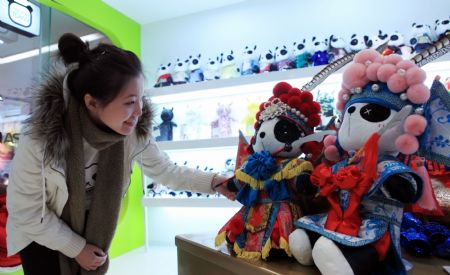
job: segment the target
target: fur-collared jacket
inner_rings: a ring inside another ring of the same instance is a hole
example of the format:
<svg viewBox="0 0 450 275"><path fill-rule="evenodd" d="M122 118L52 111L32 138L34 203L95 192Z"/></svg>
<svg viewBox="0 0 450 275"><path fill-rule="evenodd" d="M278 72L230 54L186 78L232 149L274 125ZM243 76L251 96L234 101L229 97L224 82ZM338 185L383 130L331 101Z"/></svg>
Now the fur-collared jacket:
<svg viewBox="0 0 450 275"><path fill-rule="evenodd" d="M51 249L59 251L69 257L73 258L77 256L86 244L86 239L72 231L68 225L59 218L69 197L66 181L66 173L65 156L68 150L69 143L67 135L64 129L64 121L69 91L62 76L52 76L38 91L35 101L36 109L26 123L13 161L7 193L7 207L9 214L7 225L7 245L8 255L12 255L20 251L34 241ZM161 151L151 137L149 132L151 121L151 109L148 104L144 104L143 113L136 127L136 131L125 139L124 178L125 183L130 183L130 173L134 160L139 164L143 173L157 182L162 183L175 190L188 190L204 193L212 193L211 186L213 174L204 172L173 164L165 153ZM126 194L127 188L122 193Z"/></svg>

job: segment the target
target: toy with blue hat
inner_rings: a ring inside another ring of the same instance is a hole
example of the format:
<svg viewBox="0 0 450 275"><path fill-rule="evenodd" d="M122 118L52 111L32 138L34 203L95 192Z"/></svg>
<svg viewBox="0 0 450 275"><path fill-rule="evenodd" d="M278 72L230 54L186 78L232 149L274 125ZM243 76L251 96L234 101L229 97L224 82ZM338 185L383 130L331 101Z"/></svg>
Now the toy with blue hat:
<svg viewBox="0 0 450 275"><path fill-rule="evenodd" d="M318 187L318 195L327 198L331 209L321 214L304 216L295 222L297 228L289 237L290 251L302 265L316 265L322 274L406 274L406 268L400 252L400 225L405 204L416 203L425 208L432 209L436 204L426 170L424 166L408 166L398 159L399 154L414 155L448 165L450 160L450 97L437 77L430 90L424 83L426 75L419 67L450 51L449 37L445 37L435 45L409 61L397 55L383 56L375 50L364 50L339 62L341 66L353 57L353 62L343 73L342 89L339 93L337 107L342 113L337 136L329 136L325 138L324 156L334 164L321 164L316 167L311 175L311 183Z"/></svg>

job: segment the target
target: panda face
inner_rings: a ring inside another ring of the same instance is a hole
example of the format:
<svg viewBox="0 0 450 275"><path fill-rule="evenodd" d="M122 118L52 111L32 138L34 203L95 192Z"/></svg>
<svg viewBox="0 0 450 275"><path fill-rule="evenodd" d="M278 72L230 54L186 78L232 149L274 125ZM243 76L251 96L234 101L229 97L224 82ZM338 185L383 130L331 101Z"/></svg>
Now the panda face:
<svg viewBox="0 0 450 275"><path fill-rule="evenodd" d="M397 112L396 111L380 105L372 103L354 103L345 110L339 130L338 135L339 143L345 151L356 151L363 146L370 136L381 129L394 117ZM384 145L378 149L385 152L392 152L396 151L394 141L396 137L390 136L388 142L382 140L378 143ZM382 139L385 139L384 135Z"/></svg>
<svg viewBox="0 0 450 275"><path fill-rule="evenodd" d="M190 56L189 59L189 70L191 70L191 71L199 69L201 65L200 64L200 60L201 56L200 54L196 57L194 57Z"/></svg>
<svg viewBox="0 0 450 275"><path fill-rule="evenodd" d="M353 52L362 50L366 48L366 44L364 38L364 37L353 34L351 37L349 45L350 50L353 51Z"/></svg>
<svg viewBox="0 0 450 275"><path fill-rule="evenodd" d="M436 20L435 23L435 32L437 36L443 35L444 34L450 31L450 20L446 19L444 20Z"/></svg>
<svg viewBox="0 0 450 275"><path fill-rule="evenodd" d="M232 50L229 54L225 56L224 57L222 53L221 61L222 62L220 62L222 66L226 66L235 64L235 60L234 55Z"/></svg>
<svg viewBox="0 0 450 275"><path fill-rule="evenodd" d="M262 123L255 136L253 145L253 149L255 152L268 151L273 155L281 157L296 157L300 155L301 151L300 147L302 143L301 138L305 136L304 132L295 124L287 119L279 118L273 118L275 119L268 120Z"/></svg>
<svg viewBox="0 0 450 275"><path fill-rule="evenodd" d="M337 37L333 35L330 38L330 47L338 49L343 48L345 48L346 44L342 37Z"/></svg>
<svg viewBox="0 0 450 275"><path fill-rule="evenodd" d="M275 60L279 61L284 60L288 58L289 58L289 52L287 50L286 46L282 46L284 47L277 48L275 52Z"/></svg>
<svg viewBox="0 0 450 275"><path fill-rule="evenodd" d="M246 60L252 60L257 59L256 52L255 53L256 48L256 44L253 48L246 46L243 53L243 59Z"/></svg>
<svg viewBox="0 0 450 275"><path fill-rule="evenodd" d="M388 45L393 46L400 46L404 45L404 39L403 35L398 32L394 32L389 36L389 40Z"/></svg>
<svg viewBox="0 0 450 275"><path fill-rule="evenodd" d="M307 50L306 39L303 39L301 42L297 43L296 42L292 45L294 45L293 54L295 56L305 53L308 49Z"/></svg>
<svg viewBox="0 0 450 275"><path fill-rule="evenodd" d="M178 72L185 71L187 70L188 66L188 64L189 60L185 60L184 62L179 60L178 58L177 61L175 65L174 71Z"/></svg>
<svg viewBox="0 0 450 275"><path fill-rule="evenodd" d="M218 56L215 60L210 58L208 59L208 63L206 64L206 68L209 70L218 70L219 64L219 59Z"/></svg>
<svg viewBox="0 0 450 275"><path fill-rule="evenodd" d="M166 64L168 65L162 64L160 65L158 69L158 71L159 75L160 75L164 74L169 73L170 69L171 63Z"/></svg>
<svg viewBox="0 0 450 275"><path fill-rule="evenodd" d="M265 62L265 64L272 63L274 59L274 57L271 50L270 50L264 54L260 55L259 60L259 62L264 64Z"/></svg>

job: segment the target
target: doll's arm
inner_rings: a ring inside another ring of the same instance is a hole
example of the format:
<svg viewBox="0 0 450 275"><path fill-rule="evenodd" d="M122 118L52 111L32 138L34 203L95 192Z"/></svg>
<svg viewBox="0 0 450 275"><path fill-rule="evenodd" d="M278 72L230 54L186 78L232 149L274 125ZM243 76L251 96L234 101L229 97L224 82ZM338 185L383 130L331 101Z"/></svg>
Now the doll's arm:
<svg viewBox="0 0 450 275"><path fill-rule="evenodd" d="M314 185L312 183L310 177L310 173L308 172L302 172L296 179L296 187L298 192L302 194L309 195L315 194L318 192L318 188Z"/></svg>
<svg viewBox="0 0 450 275"><path fill-rule="evenodd" d="M389 193L391 197L403 203L409 203L414 202L417 197L417 190L416 185L413 184L409 175L396 174L389 177L385 180L384 187Z"/></svg>

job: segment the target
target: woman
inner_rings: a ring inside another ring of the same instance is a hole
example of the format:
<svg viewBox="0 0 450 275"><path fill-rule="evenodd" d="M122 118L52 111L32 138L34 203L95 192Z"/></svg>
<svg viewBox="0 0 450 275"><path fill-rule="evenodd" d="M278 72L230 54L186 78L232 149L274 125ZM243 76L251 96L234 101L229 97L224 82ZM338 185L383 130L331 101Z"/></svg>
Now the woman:
<svg viewBox="0 0 450 275"><path fill-rule="evenodd" d="M219 192L233 199L232 195L220 184L226 179L213 174L174 165L150 137L151 110L147 102L143 99L144 81L141 64L136 55L111 45L101 44L92 50L74 34L64 34L59 41L59 52L69 71L65 76L50 76L47 81L38 91L35 111L27 121L12 165L7 204L9 215L7 226L8 254L20 253L25 274L81 274L96 270L93 274L105 274L108 268L107 255L117 223L122 198L128 189L133 161L137 161L146 175L159 182L166 184L171 188L207 193Z"/></svg>

